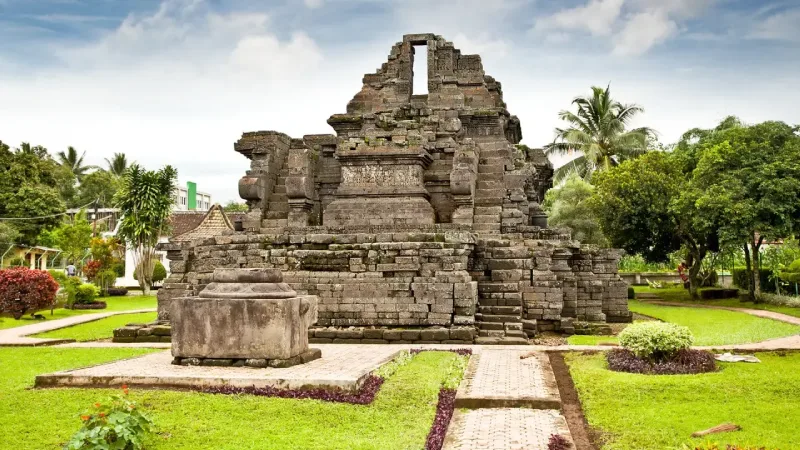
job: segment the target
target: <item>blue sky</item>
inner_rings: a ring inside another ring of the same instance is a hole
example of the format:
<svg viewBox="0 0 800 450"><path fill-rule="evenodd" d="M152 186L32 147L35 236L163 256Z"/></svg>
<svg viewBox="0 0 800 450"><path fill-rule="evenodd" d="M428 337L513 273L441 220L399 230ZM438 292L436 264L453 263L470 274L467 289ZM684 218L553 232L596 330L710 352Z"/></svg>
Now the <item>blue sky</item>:
<svg viewBox="0 0 800 450"><path fill-rule="evenodd" d="M249 164L232 150L232 143L245 131L273 129L295 135L332 132L325 121L331 114L343 112L347 101L359 90L362 74L374 71L385 59L392 44L407 33L434 32L450 40L465 53L481 53L487 73L502 82L509 109L522 120L524 143L538 147L552 140L558 111L568 107L572 98L588 93L589 86L609 84L619 101L641 104L647 112L636 123L657 129L663 142L673 142L690 127L711 127L726 115L736 114L748 123L774 119L800 124L800 0L414 0L392 1L370 0L0 0L0 139L14 146L23 140L59 151L70 145L86 151L90 164L121 151L152 169L167 163L178 167L182 180L193 180L220 202L236 198L236 183Z"/></svg>

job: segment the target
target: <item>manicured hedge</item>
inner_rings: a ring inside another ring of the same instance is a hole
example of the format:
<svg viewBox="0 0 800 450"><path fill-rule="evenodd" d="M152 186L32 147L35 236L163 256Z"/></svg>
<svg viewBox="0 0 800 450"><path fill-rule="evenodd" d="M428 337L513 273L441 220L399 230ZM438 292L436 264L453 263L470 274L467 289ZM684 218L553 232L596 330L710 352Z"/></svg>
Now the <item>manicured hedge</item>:
<svg viewBox="0 0 800 450"><path fill-rule="evenodd" d="M113 288L108 288L107 292L108 296L126 296L128 293L128 289L119 287L111 287Z"/></svg>
<svg viewBox="0 0 800 450"><path fill-rule="evenodd" d="M708 289L704 289L700 291L700 298L708 300L715 299L721 299L734 298L738 297L738 289L712 288Z"/></svg>

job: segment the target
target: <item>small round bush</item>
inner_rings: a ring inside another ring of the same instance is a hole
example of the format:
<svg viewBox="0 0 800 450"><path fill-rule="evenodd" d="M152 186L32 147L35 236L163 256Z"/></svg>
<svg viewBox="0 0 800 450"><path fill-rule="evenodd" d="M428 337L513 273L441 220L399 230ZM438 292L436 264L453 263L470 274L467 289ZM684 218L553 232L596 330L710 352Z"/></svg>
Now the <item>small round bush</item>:
<svg viewBox="0 0 800 450"><path fill-rule="evenodd" d="M75 295L75 302L82 304L93 303L95 299L100 293L100 289L96 286L92 284L88 283L84 283L77 287Z"/></svg>
<svg viewBox="0 0 800 450"><path fill-rule="evenodd" d="M152 282L159 282L163 280L167 277L166 269L164 265L160 261L156 261L154 264Z"/></svg>
<svg viewBox="0 0 800 450"><path fill-rule="evenodd" d="M688 328L670 323L653 321L638 322L628 326L618 335L621 346L633 353L638 357L657 361L669 359L681 350L688 349L693 343L693 336Z"/></svg>
<svg viewBox="0 0 800 450"><path fill-rule="evenodd" d="M159 282L163 280L167 277L166 269L164 265L160 261L156 260L157 261L153 261L153 269L151 282L155 283ZM138 281L138 276L139 270L134 272L134 279Z"/></svg>
<svg viewBox="0 0 800 450"><path fill-rule="evenodd" d="M30 269L23 267L8 268L0 271L0 313L8 314L17 320L27 313L34 313L41 310L50 308L55 303L58 284L48 272Z"/></svg>

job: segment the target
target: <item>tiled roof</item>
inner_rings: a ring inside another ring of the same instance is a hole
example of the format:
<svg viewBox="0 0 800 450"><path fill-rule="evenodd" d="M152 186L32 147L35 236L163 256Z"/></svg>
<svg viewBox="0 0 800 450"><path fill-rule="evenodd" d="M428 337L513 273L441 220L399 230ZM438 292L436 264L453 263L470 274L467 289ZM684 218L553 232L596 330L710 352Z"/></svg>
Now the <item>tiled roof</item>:
<svg viewBox="0 0 800 450"><path fill-rule="evenodd" d="M187 230L184 228L183 232L179 233L177 228L174 224L171 242L183 242L210 237L216 236L226 231L234 229L231 221L227 216L222 207L218 204L214 204L207 212L194 212L190 215L183 212L177 212L173 214L173 220L177 219L176 223L183 227L187 227L194 223L195 225ZM187 216L191 218L183 218Z"/></svg>
<svg viewBox="0 0 800 450"><path fill-rule="evenodd" d="M178 236L186 233L196 228L200 224L207 213L207 211L173 211L170 218L171 229L170 236Z"/></svg>

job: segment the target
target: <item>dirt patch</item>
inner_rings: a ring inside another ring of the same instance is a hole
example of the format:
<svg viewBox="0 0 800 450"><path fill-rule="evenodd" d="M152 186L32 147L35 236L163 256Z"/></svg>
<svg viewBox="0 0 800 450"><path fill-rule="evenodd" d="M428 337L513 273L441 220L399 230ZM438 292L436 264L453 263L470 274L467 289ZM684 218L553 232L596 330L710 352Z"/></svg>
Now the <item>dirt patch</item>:
<svg viewBox="0 0 800 450"><path fill-rule="evenodd" d="M530 342L534 345L554 346L566 345L567 341L566 337L562 334L549 331L546 331L539 334Z"/></svg>
<svg viewBox="0 0 800 450"><path fill-rule="evenodd" d="M566 420L575 445L576 450L599 450L601 446L600 434L591 428L585 418L575 386L569 372L569 369L564 360L563 352L548 352L550 363L554 373L561 398L562 404L562 413Z"/></svg>

